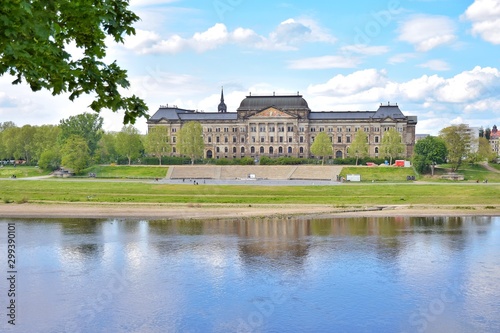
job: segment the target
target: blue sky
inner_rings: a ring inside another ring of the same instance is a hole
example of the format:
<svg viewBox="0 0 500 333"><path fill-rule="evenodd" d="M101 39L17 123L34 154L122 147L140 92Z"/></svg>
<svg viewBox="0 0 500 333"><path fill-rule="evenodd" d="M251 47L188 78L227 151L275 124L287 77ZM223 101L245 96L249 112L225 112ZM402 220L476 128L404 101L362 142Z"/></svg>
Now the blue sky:
<svg viewBox="0 0 500 333"><path fill-rule="evenodd" d="M160 105L168 104L208 112L216 111L223 85L228 112L234 112L246 94L301 93L314 111L336 111L376 110L380 103L397 103L405 115L418 115L417 133L437 134L441 128L458 123L487 127L500 123L500 0L412 0L296 1L224 0L197 1L191 0L131 0L131 7L142 19L136 25L137 34L122 44L109 43L107 61L115 60L128 71L132 87L126 94L136 94L144 98L152 115ZM71 103L66 96L54 97L45 92L31 93L26 86L10 86L11 78L3 76L0 80L0 121L14 121L17 125L58 123L60 119L86 111L91 101L91 95ZM120 130L123 115L106 111L102 113L106 130ZM146 131L145 119L139 119L136 125L142 132ZM68 49L77 57L79 51L70 45Z"/></svg>

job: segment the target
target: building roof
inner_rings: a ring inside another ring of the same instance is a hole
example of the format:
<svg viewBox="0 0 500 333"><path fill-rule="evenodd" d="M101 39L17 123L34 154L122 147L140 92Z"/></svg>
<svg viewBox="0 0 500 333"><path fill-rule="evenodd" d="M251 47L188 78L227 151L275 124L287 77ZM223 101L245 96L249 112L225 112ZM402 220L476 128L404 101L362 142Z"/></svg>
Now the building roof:
<svg viewBox="0 0 500 333"><path fill-rule="evenodd" d="M189 110L177 108L178 107L161 106L158 110L148 121L148 123L155 123L160 121L163 119L169 121L175 121L182 120L180 121L201 120L237 120L237 113L230 113L208 112L206 113L193 110Z"/></svg>
<svg viewBox="0 0 500 333"><path fill-rule="evenodd" d="M397 105L390 105L390 103L386 104L388 105L383 105L381 104L379 108L375 113L372 118L385 118L389 117L393 119L402 119L406 118Z"/></svg>
<svg viewBox="0 0 500 333"><path fill-rule="evenodd" d="M264 96L252 96L250 95L243 99L237 111L259 111L272 106L273 107L283 110L303 110L310 111L310 110L306 101L302 96L297 94L298 95Z"/></svg>
<svg viewBox="0 0 500 333"><path fill-rule="evenodd" d="M314 120L335 120L366 119L370 119L375 113L375 111L325 111L321 112L309 112L309 119Z"/></svg>

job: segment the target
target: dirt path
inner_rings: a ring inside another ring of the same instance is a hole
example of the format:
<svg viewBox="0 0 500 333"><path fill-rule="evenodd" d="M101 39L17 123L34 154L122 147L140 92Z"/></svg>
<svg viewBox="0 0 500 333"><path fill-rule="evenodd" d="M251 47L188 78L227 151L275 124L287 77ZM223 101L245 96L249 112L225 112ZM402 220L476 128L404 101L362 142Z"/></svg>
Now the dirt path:
<svg viewBox="0 0 500 333"><path fill-rule="evenodd" d="M481 165L482 165L488 170L495 173L500 173L500 170L499 170L495 168L494 168L487 163L481 163Z"/></svg>

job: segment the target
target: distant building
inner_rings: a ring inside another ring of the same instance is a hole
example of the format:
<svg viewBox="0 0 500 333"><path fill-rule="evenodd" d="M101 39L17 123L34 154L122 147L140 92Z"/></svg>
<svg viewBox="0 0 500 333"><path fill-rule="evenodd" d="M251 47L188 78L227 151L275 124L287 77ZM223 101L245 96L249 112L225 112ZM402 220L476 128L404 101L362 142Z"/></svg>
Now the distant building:
<svg viewBox="0 0 500 333"><path fill-rule="evenodd" d="M425 138L430 136L430 134L416 134L415 137L415 143L419 141L420 140L425 139Z"/></svg>
<svg viewBox="0 0 500 333"><path fill-rule="evenodd" d="M497 155L497 156L500 155L499 144L500 146L500 130L499 132L496 125L494 125L491 131L490 136L489 142L492 149Z"/></svg>
<svg viewBox="0 0 500 333"><path fill-rule="evenodd" d="M417 116L405 116L396 104L381 104L376 111L311 111L306 100L299 94L293 95L247 96L241 103L236 112L227 112L223 91L221 91L221 99L217 112L201 112L179 108L175 106L161 106L148 121L148 129L157 126L166 126L170 132L173 155L179 155L176 145L177 135L184 124L190 121L198 121L202 125L205 144L205 158L234 158L267 156L271 157L288 156L307 158L312 156L310 149L316 135L321 132L326 132L332 142L335 158L343 158L347 156L347 150L358 130L363 130L368 134L369 152L371 157L378 157L383 133L394 127L401 135L406 148L404 155L409 158L412 154L415 142L415 127L417 123Z"/></svg>

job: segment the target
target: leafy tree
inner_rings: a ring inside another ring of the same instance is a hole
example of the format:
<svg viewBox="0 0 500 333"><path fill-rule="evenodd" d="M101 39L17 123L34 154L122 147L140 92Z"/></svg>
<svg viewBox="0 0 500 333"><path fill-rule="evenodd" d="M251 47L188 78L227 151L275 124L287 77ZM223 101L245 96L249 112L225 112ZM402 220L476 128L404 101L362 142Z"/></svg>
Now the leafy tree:
<svg viewBox="0 0 500 333"><path fill-rule="evenodd" d="M116 162L119 155L116 150L116 144L117 132L104 132L101 138L98 143L98 146L96 150L95 156L94 156L97 163L103 163Z"/></svg>
<svg viewBox="0 0 500 333"><path fill-rule="evenodd" d="M420 140L415 144L413 160L413 164L418 172L423 173L428 172L430 168L432 176L434 173L434 164L444 163L446 161L447 151L445 142L442 138L431 136L425 138Z"/></svg>
<svg viewBox="0 0 500 333"><path fill-rule="evenodd" d="M494 161L496 158L496 153L493 151L488 139L484 138L479 138L478 145L478 149L477 153L479 162L480 161L485 161L483 160L489 161L487 162Z"/></svg>
<svg viewBox="0 0 500 333"><path fill-rule="evenodd" d="M491 135L492 130L488 127L484 132L484 137L489 140Z"/></svg>
<svg viewBox="0 0 500 333"><path fill-rule="evenodd" d="M116 150L119 154L128 158L128 164L130 165L132 159L136 159L141 156L141 151L143 150L143 146L139 132L133 125L128 125L123 127L121 131L117 134L116 141Z"/></svg>
<svg viewBox="0 0 500 333"><path fill-rule="evenodd" d="M385 157L390 157L390 165L392 165L392 159L402 154L405 150L405 146L402 142L401 135L397 132L395 128L391 128L385 132L382 138L380 150L381 155Z"/></svg>
<svg viewBox="0 0 500 333"><path fill-rule="evenodd" d="M181 129L179 133L178 145L180 153L191 158L191 164L194 164L195 158L202 158L204 153L204 145L202 133L202 125L198 122L192 121L185 124Z"/></svg>
<svg viewBox="0 0 500 333"><path fill-rule="evenodd" d="M102 0L98 1L82 0L54 0L50 1L8 0L1 3L0 11L0 75L8 74L16 77L12 84L18 84L25 80L34 92L43 89L51 90L52 94L70 93L69 99L73 100L83 94L95 94L95 98L89 107L98 112L105 107L114 111L125 110L124 123L134 123L137 117L147 116L147 107L143 101L134 95L125 99L120 93L120 88L128 88L130 85L127 79L126 71L120 68L116 63L106 64L102 60L106 55L105 39L109 37L118 42L123 42L124 35L136 34L132 25L140 18L128 9L129 2L125 0ZM67 45L73 42L83 51L83 56L78 59L73 58L66 50Z"/></svg>
<svg viewBox="0 0 500 333"><path fill-rule="evenodd" d="M64 167L71 169L74 173L78 174L87 166L90 159L89 149L87 143L85 139L77 135L72 135L67 139L65 143L61 149L62 160L61 162Z"/></svg>
<svg viewBox="0 0 500 333"><path fill-rule="evenodd" d="M9 128L16 127L17 127L14 122L10 121L8 121L6 122L1 123L0 121L0 132L2 132L7 129Z"/></svg>
<svg viewBox="0 0 500 333"><path fill-rule="evenodd" d="M349 147L348 150L349 155L357 157L356 158L356 165L358 165L358 160L361 156L361 158L368 156L369 152L368 137L367 133L360 129L356 134L352 143Z"/></svg>
<svg viewBox="0 0 500 333"><path fill-rule="evenodd" d="M75 135L82 137L86 142L90 153L90 157L94 155L98 143L102 135L102 130L103 118L96 114L84 113L75 116L71 116L67 119L62 119L60 122L61 131L59 137L59 142L62 146L69 137Z"/></svg>
<svg viewBox="0 0 500 333"><path fill-rule="evenodd" d="M455 172L461 165L464 158L466 158L470 151L470 139L469 130L468 126L464 124L454 125L444 128L440 132L440 136L445 142L447 149L448 153L447 157L448 161L451 165L452 172Z"/></svg>
<svg viewBox="0 0 500 333"><path fill-rule="evenodd" d="M50 170L56 170L60 167L61 163L61 157L58 150L54 149L48 149L43 152L40 157L38 163L39 167L43 169Z"/></svg>
<svg viewBox="0 0 500 333"><path fill-rule="evenodd" d="M59 126L55 125L40 125L42 126L37 126L34 135L34 150L33 161L39 161L43 152L50 150L56 151L59 149L58 140L59 135L61 130Z"/></svg>
<svg viewBox="0 0 500 333"><path fill-rule="evenodd" d="M325 156L329 156L333 155L333 146L328 135L324 132L320 132L316 137L310 148L313 155L317 156L322 158L322 165L324 164L324 160Z"/></svg>
<svg viewBox="0 0 500 333"><path fill-rule="evenodd" d="M162 156L165 156L171 152L171 146L169 142L168 128L161 126L156 126L151 128L145 138L145 146L146 152L158 158L159 159L159 163L161 166L161 160Z"/></svg>

